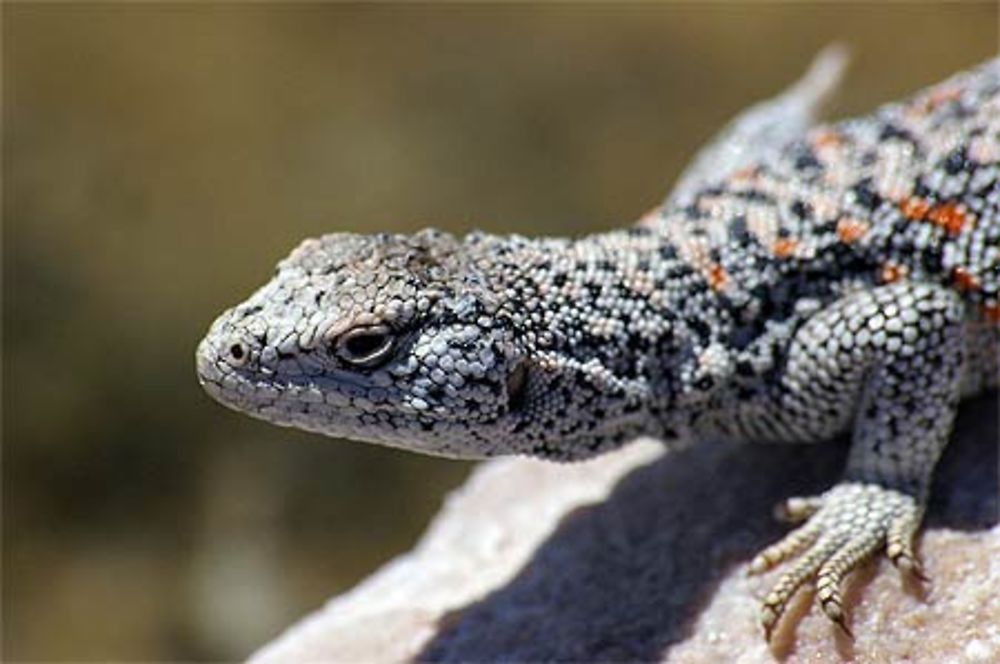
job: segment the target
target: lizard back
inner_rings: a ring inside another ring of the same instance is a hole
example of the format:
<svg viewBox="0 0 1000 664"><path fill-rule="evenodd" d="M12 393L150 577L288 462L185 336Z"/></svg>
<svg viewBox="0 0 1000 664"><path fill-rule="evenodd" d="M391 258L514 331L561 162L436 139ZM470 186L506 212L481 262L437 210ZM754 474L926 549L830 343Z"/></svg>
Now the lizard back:
<svg viewBox="0 0 1000 664"><path fill-rule="evenodd" d="M687 198L682 206L645 223L666 236L684 260L701 272L707 283L738 309L767 299L766 317L774 317L774 309L813 296L825 302L850 289L906 279L944 284L961 293L970 305L970 317L1000 322L1000 184L1000 59L960 74L901 103L886 105L873 115L815 129L768 160L735 173Z"/></svg>

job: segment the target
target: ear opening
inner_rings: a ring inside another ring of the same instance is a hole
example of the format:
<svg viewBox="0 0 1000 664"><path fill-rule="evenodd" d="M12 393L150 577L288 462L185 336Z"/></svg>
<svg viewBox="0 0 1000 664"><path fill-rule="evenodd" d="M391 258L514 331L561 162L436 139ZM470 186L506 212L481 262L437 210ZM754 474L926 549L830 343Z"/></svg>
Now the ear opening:
<svg viewBox="0 0 1000 664"><path fill-rule="evenodd" d="M529 363L527 359L522 359L515 364L511 369L507 377L506 384L509 411L513 413L520 411L525 404L527 389L529 381Z"/></svg>

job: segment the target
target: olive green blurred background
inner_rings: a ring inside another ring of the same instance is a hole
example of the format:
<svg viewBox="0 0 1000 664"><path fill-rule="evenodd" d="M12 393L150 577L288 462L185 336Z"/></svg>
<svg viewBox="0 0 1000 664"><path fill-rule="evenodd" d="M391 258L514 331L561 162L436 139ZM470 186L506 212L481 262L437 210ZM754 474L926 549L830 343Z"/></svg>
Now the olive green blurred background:
<svg viewBox="0 0 1000 664"><path fill-rule="evenodd" d="M334 231L411 231L429 224L460 232L472 228L530 233L582 233L626 223L656 203L696 147L737 110L791 82L823 44L839 39L854 48L855 60L834 114L861 112L987 57L997 49L995 4L810 6L789 4L466 6L3 4L3 656L4 660L237 659L413 543L447 490L459 484L471 466L281 430L222 409L202 394L194 376L192 350L212 318L268 278L276 260L305 236Z"/></svg>

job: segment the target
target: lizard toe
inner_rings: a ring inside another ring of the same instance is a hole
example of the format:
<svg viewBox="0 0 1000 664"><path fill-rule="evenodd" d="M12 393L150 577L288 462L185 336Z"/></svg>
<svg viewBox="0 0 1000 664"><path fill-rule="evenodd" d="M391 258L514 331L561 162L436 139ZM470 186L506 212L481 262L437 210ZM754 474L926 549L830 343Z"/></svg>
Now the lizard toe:
<svg viewBox="0 0 1000 664"><path fill-rule="evenodd" d="M764 599L761 609L760 621L765 633L765 637L769 641L774 629L797 590L817 574L824 561L838 545L832 538L822 538L810 547L802 556L797 559L789 570L783 574Z"/></svg>
<svg viewBox="0 0 1000 664"><path fill-rule="evenodd" d="M775 518L786 523L800 523L805 521L819 510L823 503L823 496L797 496L786 499L775 508Z"/></svg>
<svg viewBox="0 0 1000 664"><path fill-rule="evenodd" d="M806 524L790 533L777 542L769 546L755 556L750 565L748 571L750 575L762 574L774 568L783 562L803 552L815 542L821 533L821 529L818 524Z"/></svg>
<svg viewBox="0 0 1000 664"><path fill-rule="evenodd" d="M920 506L912 496L874 484L846 482L836 486L816 499L802 499L803 510L816 508L805 524L755 557L750 567L750 573L760 573L799 555L766 596L761 609L761 622L768 640L795 592L807 582L814 579L817 593L817 601L824 614L850 637L841 589L847 575L883 547L897 568L923 578L921 568L912 548L912 541L920 520Z"/></svg>
<svg viewBox="0 0 1000 664"><path fill-rule="evenodd" d="M930 580L924 572L923 566L914 549L915 536L920 523L919 509L915 507L905 510L890 523L887 535L886 554L892 563L900 572L909 574L923 582Z"/></svg>

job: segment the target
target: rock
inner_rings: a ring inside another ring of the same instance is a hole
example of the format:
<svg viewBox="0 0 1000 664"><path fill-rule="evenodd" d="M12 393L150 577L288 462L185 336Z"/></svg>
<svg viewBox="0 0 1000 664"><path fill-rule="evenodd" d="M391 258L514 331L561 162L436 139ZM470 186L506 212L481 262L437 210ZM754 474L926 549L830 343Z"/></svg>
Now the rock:
<svg viewBox="0 0 1000 664"><path fill-rule="evenodd" d="M448 500L417 547L299 623L251 657L254 662L435 660L440 661L611 660L693 662L831 662L846 659L867 662L999 662L1000 654L1000 528L998 524L998 412L995 394L963 405L954 441L941 463L920 549L932 582L926 590L904 579L884 560L868 564L849 578L846 600L854 642L836 630L813 606L810 593L802 591L768 647L757 624L759 601L779 572L752 579L744 574L753 554L785 531L770 516L773 506L788 495L817 493L836 481L847 450L847 441L813 446L705 445L667 452L654 441L641 441L594 461L560 466L523 458L485 462Z"/></svg>

